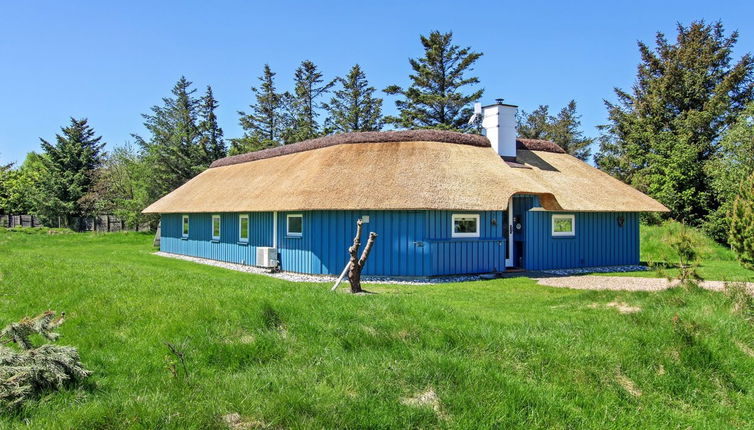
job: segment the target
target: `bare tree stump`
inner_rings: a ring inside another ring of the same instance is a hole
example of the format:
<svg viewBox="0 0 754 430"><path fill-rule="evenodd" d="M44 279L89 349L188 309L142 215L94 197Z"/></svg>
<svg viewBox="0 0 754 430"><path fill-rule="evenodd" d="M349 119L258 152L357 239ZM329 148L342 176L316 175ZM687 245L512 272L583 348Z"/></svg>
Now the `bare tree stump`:
<svg viewBox="0 0 754 430"><path fill-rule="evenodd" d="M374 232L370 232L368 240L360 258L357 256L361 243L362 221L360 218L357 222L357 227L356 236L354 237L353 244L348 250L350 257L350 265L348 275L352 293L358 293L363 292L361 285L361 272L364 266L374 244L375 240L378 235Z"/></svg>

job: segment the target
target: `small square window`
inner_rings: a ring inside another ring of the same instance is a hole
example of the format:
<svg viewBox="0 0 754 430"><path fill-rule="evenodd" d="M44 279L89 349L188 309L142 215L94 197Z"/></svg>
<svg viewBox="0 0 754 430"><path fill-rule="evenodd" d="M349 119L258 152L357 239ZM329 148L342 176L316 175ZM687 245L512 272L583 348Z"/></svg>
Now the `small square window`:
<svg viewBox="0 0 754 430"><path fill-rule="evenodd" d="M245 214L241 214L243 215L239 215L239 242L249 242L249 215Z"/></svg>
<svg viewBox="0 0 754 430"><path fill-rule="evenodd" d="M183 215L182 218L182 237L186 239L189 235L189 216L187 215Z"/></svg>
<svg viewBox="0 0 754 430"><path fill-rule="evenodd" d="M452 214L452 237L457 238L479 237L479 214Z"/></svg>
<svg viewBox="0 0 754 430"><path fill-rule="evenodd" d="M287 216L287 236L296 237L301 237L303 233L303 215L299 214L292 214Z"/></svg>
<svg viewBox="0 0 754 430"><path fill-rule="evenodd" d="M564 237L575 236L575 215L552 214L552 236L560 237Z"/></svg>
<svg viewBox="0 0 754 430"><path fill-rule="evenodd" d="M212 218L212 239L215 240L220 240L221 224L221 219L220 215L213 215Z"/></svg>

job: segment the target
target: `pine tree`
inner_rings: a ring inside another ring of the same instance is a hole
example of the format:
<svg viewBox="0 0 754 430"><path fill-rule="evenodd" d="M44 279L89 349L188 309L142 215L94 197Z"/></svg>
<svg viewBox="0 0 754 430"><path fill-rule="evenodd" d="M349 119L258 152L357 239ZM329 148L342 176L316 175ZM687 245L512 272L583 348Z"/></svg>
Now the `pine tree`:
<svg viewBox="0 0 754 430"><path fill-rule="evenodd" d="M330 115L326 123L327 132L380 131L384 122L381 113L382 99L373 97L376 88L369 86L365 73L357 63L351 69L348 75L344 78L340 77L336 79L341 88L336 91L328 104L323 105Z"/></svg>
<svg viewBox="0 0 754 430"><path fill-rule="evenodd" d="M388 86L384 91L390 95L401 95L404 99L397 100L396 105L399 111L399 116L386 117L387 122L403 128L430 128L454 130L470 130L468 120L472 113L471 104L480 99L483 94L483 88L466 95L465 89L479 83L478 77L466 77L465 73L473 71L472 65L481 57L483 53L473 52L470 47L462 48L452 43L452 32L444 33L433 31L428 37L419 36L425 52L422 58L408 60L414 73L409 76L412 82L408 88L404 89L397 85Z"/></svg>
<svg viewBox="0 0 754 430"><path fill-rule="evenodd" d="M250 114L239 110L239 122L244 131L244 137L231 140L231 153L237 154L279 145L281 140L283 128L283 95L277 92L274 79L276 73L272 72L269 64L264 64L263 75L258 78L261 83L259 87L252 87L251 90L255 98L255 103L249 106L251 110Z"/></svg>
<svg viewBox="0 0 754 430"><path fill-rule="evenodd" d="M739 260L743 266L754 271L754 174L740 186L739 193L734 202L731 217L729 235L729 241Z"/></svg>
<svg viewBox="0 0 754 430"><path fill-rule="evenodd" d="M61 128L62 134L57 134L55 144L40 138L43 151L42 160L45 169L42 187L42 195L38 209L41 215L49 219L59 216L65 219L69 223L71 217L84 214L78 201L90 190L95 170L101 166L105 155L103 151L105 144L100 136L95 138L95 131L88 123L87 119L79 119L71 118L69 126Z"/></svg>
<svg viewBox="0 0 754 430"><path fill-rule="evenodd" d="M141 148L153 172L150 187L150 198L155 199L178 187L208 167L210 162L202 142L204 137L199 121L201 113L200 99L193 96L196 90L191 88L192 83L182 76L172 90L173 97L163 98L163 106L153 106L150 114L143 114L144 126L151 134L149 141L137 135L132 135Z"/></svg>
<svg viewBox="0 0 754 430"><path fill-rule="evenodd" d="M291 123L283 135L285 143L293 143L317 137L321 134L317 118L319 114L318 110L321 106L317 99L326 94L335 83L335 80L325 82L322 74L313 62L305 59L296 70L294 76L295 84L294 95L284 95L284 103L288 106Z"/></svg>
<svg viewBox="0 0 754 430"><path fill-rule="evenodd" d="M739 37L736 31L727 37L721 22L709 25L700 20L687 27L679 24L676 42L671 44L662 33L657 33L655 50L639 41L639 48L642 60L638 67L636 83L630 92L616 88L617 103L606 102L610 123L603 126L597 163L600 168L648 193L670 208L672 217L696 225L711 211L717 207L705 165L715 155L720 132L730 125L738 114L754 96L753 63L751 55L746 54L733 64L732 51Z"/></svg>
<svg viewBox="0 0 754 430"><path fill-rule="evenodd" d="M227 155L227 149L223 137L223 130L219 125L215 112L219 105L213 94L212 88L208 84L205 95L200 99L199 111L200 121L199 126L201 134L200 143L203 148L205 155L205 163L210 164L214 161Z"/></svg>
<svg viewBox="0 0 754 430"><path fill-rule="evenodd" d="M541 105L531 113L522 112L518 120L518 135L525 138L550 140L560 146L565 152L585 161L591 157L591 151L590 146L594 140L585 137L580 129L580 116L576 111L576 102L572 100L555 116L549 115L549 106Z"/></svg>
<svg viewBox="0 0 754 430"><path fill-rule="evenodd" d="M519 137L533 139L548 139L549 128L552 117L549 112L549 105L540 105L539 107L530 113L523 110L520 111L517 118L517 134Z"/></svg>

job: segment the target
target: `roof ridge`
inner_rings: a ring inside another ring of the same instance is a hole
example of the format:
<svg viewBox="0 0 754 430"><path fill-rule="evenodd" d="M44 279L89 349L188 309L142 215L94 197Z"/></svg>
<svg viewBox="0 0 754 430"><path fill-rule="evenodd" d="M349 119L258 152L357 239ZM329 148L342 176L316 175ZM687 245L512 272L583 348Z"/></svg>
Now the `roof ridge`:
<svg viewBox="0 0 754 430"><path fill-rule="evenodd" d="M424 141L450 143L483 147L491 147L490 142L485 136L444 130L421 129L414 130L355 132L331 135L315 138L292 144L278 146L219 159L210 164L210 168L232 165L318 149L343 144L406 142L413 142ZM563 149L552 141L538 139L516 138L517 149L522 149L560 153L566 153Z"/></svg>
<svg viewBox="0 0 754 430"><path fill-rule="evenodd" d="M425 141L450 143L484 147L490 147L490 142L485 136L444 130L421 129L415 130L355 132L331 135L315 138L292 144L284 145L218 159L211 164L209 168L232 165L317 149L342 144L404 142L412 142Z"/></svg>

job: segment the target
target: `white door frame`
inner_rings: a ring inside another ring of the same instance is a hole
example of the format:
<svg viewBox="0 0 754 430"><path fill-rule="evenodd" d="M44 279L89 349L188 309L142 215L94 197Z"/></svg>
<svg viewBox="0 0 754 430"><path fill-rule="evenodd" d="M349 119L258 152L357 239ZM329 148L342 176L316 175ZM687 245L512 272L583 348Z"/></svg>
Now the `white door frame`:
<svg viewBox="0 0 754 430"><path fill-rule="evenodd" d="M507 239L508 255L509 258L505 258L505 263L506 267L513 267L513 259L514 261L513 248L513 197L509 198L508 209L508 214L507 218L508 222L508 235Z"/></svg>

